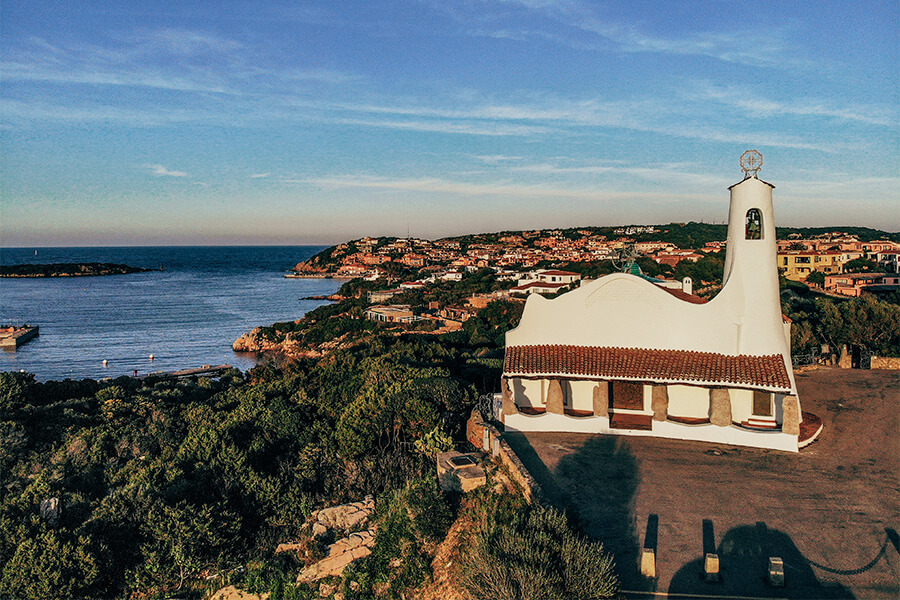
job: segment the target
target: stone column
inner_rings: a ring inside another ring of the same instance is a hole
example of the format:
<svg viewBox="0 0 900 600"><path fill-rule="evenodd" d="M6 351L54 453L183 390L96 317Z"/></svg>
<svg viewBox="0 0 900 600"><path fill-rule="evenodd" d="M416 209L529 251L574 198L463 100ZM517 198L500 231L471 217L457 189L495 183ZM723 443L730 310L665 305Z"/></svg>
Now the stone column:
<svg viewBox="0 0 900 600"><path fill-rule="evenodd" d="M518 413L517 405L515 403L513 395L508 378L502 376L501 380L502 402L502 416L510 415Z"/></svg>
<svg viewBox="0 0 900 600"><path fill-rule="evenodd" d="M609 382L605 381L600 381L593 389L593 412L594 416L603 417L609 417Z"/></svg>
<svg viewBox="0 0 900 600"><path fill-rule="evenodd" d="M728 390L724 388L714 388L710 390L710 422L714 425L724 427L732 425L732 415L730 397Z"/></svg>
<svg viewBox="0 0 900 600"><path fill-rule="evenodd" d="M838 360L838 364L839 368L848 369L852 368L852 357L847 346L845 344L841 349L840 356Z"/></svg>
<svg viewBox="0 0 900 600"><path fill-rule="evenodd" d="M782 432L791 435L799 435L800 431L801 415L800 407L798 398L792 395L788 395L783 398L783 413Z"/></svg>
<svg viewBox="0 0 900 600"><path fill-rule="evenodd" d="M653 412L653 420L658 421L667 421L668 405L667 385L654 385L652 389L651 408Z"/></svg>
<svg viewBox="0 0 900 600"><path fill-rule="evenodd" d="M559 414L564 414L564 398L562 388L559 379L550 379L549 384L546 402L546 410L548 413Z"/></svg>

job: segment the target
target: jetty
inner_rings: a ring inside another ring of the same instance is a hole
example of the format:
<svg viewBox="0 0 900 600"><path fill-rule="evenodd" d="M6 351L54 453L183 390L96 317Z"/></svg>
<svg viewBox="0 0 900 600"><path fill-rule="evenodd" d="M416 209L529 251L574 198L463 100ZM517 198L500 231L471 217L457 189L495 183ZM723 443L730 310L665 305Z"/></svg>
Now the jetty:
<svg viewBox="0 0 900 600"><path fill-rule="evenodd" d="M39 335L39 326L6 326L0 328L0 348L15 350L20 346Z"/></svg>
<svg viewBox="0 0 900 600"><path fill-rule="evenodd" d="M292 272L284 274L285 278L312 279L330 279L334 277L334 273L300 273Z"/></svg>
<svg viewBox="0 0 900 600"><path fill-rule="evenodd" d="M167 372L161 371L152 372L144 376L138 378L143 379L147 377L178 378L184 378L196 376L220 376L233 368L232 365L226 364L212 366L207 365L197 368L190 368Z"/></svg>

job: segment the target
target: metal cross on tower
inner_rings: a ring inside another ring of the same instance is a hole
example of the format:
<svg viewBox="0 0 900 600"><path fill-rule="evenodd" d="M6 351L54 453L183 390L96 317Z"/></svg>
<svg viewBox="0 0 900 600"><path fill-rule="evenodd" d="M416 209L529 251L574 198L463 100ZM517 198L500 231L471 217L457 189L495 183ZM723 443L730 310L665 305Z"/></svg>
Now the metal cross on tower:
<svg viewBox="0 0 900 600"><path fill-rule="evenodd" d="M746 178L751 176L756 177L763 164L763 157L761 153L756 150L747 150L740 156L740 164L744 173Z"/></svg>

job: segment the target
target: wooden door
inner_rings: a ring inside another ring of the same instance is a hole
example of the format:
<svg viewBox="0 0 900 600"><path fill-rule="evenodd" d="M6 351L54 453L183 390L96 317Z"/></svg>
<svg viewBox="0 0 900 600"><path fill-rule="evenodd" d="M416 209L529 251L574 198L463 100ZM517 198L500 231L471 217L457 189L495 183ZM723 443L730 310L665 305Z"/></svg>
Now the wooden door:
<svg viewBox="0 0 900 600"><path fill-rule="evenodd" d="M771 393L759 391L753 391L753 405L752 412L754 416L772 416L772 402Z"/></svg>
<svg viewBox="0 0 900 600"><path fill-rule="evenodd" d="M643 410L644 406L643 395L643 384L638 382L617 381L613 381L611 387L611 393L610 406L613 410L618 409Z"/></svg>

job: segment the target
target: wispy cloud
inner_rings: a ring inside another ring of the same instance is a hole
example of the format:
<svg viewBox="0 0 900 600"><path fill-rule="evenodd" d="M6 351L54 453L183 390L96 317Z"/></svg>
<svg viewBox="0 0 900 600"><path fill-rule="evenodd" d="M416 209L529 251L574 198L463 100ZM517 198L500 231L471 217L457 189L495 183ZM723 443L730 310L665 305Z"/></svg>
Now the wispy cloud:
<svg viewBox="0 0 900 600"><path fill-rule="evenodd" d="M252 180L253 179L267 178L271 176L271 172L264 172L266 173L260 173L252 174L249 176Z"/></svg>
<svg viewBox="0 0 900 600"><path fill-rule="evenodd" d="M475 158L487 164L498 164L502 163L520 161L525 157L519 156L493 155L476 155Z"/></svg>
<svg viewBox="0 0 900 600"><path fill-rule="evenodd" d="M546 175L620 175L649 182L681 185L687 188L704 189L721 183L720 177L689 169L693 166L681 163L674 163L646 166L624 166L616 163L567 166L551 163L536 163L509 167L509 172L532 173Z"/></svg>
<svg viewBox="0 0 900 600"><path fill-rule="evenodd" d="M438 178L397 178L347 175L296 180L286 180L287 183L300 183L329 188L358 188L382 190L411 191L426 193L449 194L464 196L501 196L511 198L559 198L601 200L644 198L678 196L678 194L660 194L635 191L599 190L595 188L575 188L544 185L530 185L506 181L486 183L475 183L455 181Z"/></svg>
<svg viewBox="0 0 900 600"><path fill-rule="evenodd" d="M552 128L536 125L524 125L502 122L482 122L471 120L446 121L442 120L398 120L376 119L335 118L329 120L335 123L373 127L439 133L490 136L524 136L549 133Z"/></svg>
<svg viewBox="0 0 900 600"><path fill-rule="evenodd" d="M172 177L189 177L189 174L183 171L171 170L160 164L149 164L144 167L150 169L151 173L157 176Z"/></svg>
<svg viewBox="0 0 900 600"><path fill-rule="evenodd" d="M281 93L302 82L330 85L346 85L363 80L358 74L329 69L260 66L272 64L261 50L241 42L203 32L179 29L159 29L131 32L93 44L80 43L52 44L43 38L31 37L21 46L5 52L6 59L0 63L0 73L5 81L31 81L67 85L115 86L190 92L256 96L264 92Z"/></svg>
<svg viewBox="0 0 900 600"><path fill-rule="evenodd" d="M473 35L519 40L537 37L551 40L582 50L609 51L711 57L725 62L748 65L781 68L801 66L810 67L812 63L796 56L791 50L784 28L772 27L762 30L702 31L680 37L665 37L648 32L634 25L601 16L599 6L576 0L543 1L525 0L491 0L471 5L446 7L446 3L433 3L436 9L449 14ZM533 24L526 26L519 24L527 20Z"/></svg>
<svg viewBox="0 0 900 600"><path fill-rule="evenodd" d="M687 97L693 100L708 100L743 110L748 115L754 117L767 117L784 115L804 117L821 117L841 121L849 121L875 125L896 127L898 121L896 107L876 106L858 106L836 107L821 99L800 98L789 101L778 101L762 97L745 86L723 86L701 81L696 89L686 93Z"/></svg>

